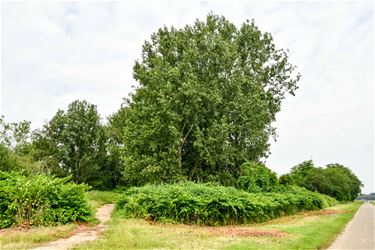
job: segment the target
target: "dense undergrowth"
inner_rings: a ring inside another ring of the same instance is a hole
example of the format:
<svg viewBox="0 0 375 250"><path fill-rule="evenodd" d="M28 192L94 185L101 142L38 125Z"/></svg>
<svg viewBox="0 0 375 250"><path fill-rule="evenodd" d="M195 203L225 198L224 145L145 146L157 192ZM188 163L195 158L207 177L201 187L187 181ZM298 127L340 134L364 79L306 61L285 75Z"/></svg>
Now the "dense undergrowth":
<svg viewBox="0 0 375 250"><path fill-rule="evenodd" d="M179 184L148 185L141 187L133 187L126 192L123 198L119 200L117 210L118 215L126 218L135 217L167 222L175 222L202 225L225 225L258 222L266 221L279 216L294 214L300 211L322 209L324 206L335 205L335 200L307 190L302 188L294 187L283 187L272 192L260 193L251 193L231 187L227 187L210 184L198 184L190 182Z"/></svg>
<svg viewBox="0 0 375 250"><path fill-rule="evenodd" d="M93 210L90 208L85 191L89 190L87 185L69 182L69 177L63 178L56 178L49 176L42 175L32 176L25 176L15 173L6 173L0 171L0 228L4 228L21 224L38 225L63 224L77 221L86 222L92 220Z"/></svg>

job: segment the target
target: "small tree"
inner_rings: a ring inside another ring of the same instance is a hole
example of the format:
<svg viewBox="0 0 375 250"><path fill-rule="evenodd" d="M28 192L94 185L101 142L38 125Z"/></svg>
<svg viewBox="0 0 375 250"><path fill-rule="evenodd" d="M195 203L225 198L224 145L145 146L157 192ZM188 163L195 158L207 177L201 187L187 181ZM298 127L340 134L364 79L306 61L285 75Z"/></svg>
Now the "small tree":
<svg viewBox="0 0 375 250"><path fill-rule="evenodd" d="M47 159L52 158L51 162L59 165L53 167L52 172L61 175L73 175L72 179L77 183L85 182L95 186L102 186L101 180L102 176L99 170L106 157L104 131L95 105L90 104L85 101L75 101L68 105L67 111L59 110L49 123L45 125L43 130L39 132L34 143L39 156L43 159Z"/></svg>
<svg viewBox="0 0 375 250"><path fill-rule="evenodd" d="M237 181L237 187L245 190L251 192L266 192L271 190L277 183L277 177L276 173L275 173L265 166L261 164L252 162L247 162L241 165L241 173Z"/></svg>

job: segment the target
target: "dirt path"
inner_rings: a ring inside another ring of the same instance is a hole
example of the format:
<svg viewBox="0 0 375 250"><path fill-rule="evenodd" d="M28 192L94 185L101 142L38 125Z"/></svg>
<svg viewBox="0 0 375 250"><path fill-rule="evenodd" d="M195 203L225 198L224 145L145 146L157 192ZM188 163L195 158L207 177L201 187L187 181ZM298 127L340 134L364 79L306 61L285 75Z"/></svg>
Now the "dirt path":
<svg viewBox="0 0 375 250"><path fill-rule="evenodd" d="M338 236L335 242L328 248L329 250L338 249L375 249L375 206L369 203L364 203L357 212L354 217L349 223L342 234Z"/></svg>
<svg viewBox="0 0 375 250"><path fill-rule="evenodd" d="M99 220L100 224L94 227L87 228L79 232L68 238L64 239L60 239L46 244L40 247L33 249L36 250L65 250L71 248L76 245L87 241L91 241L97 239L99 234L105 230L106 228L105 222L109 221L112 212L115 204L107 204L97 209L96 216Z"/></svg>

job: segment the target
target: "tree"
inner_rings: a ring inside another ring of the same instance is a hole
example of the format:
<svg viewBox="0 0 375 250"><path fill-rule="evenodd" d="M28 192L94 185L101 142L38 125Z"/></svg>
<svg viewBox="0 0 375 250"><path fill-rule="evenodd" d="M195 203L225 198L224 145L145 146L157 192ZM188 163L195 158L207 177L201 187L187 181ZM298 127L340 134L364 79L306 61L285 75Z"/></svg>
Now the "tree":
<svg viewBox="0 0 375 250"><path fill-rule="evenodd" d="M250 192L265 192L270 191L273 187L277 185L277 177L275 173L265 166L261 164L255 163L245 162L241 167L241 173L239 179L238 177L237 186L238 188L243 189Z"/></svg>
<svg viewBox="0 0 375 250"><path fill-rule="evenodd" d="M21 122L15 123L17 122L9 123L5 122L3 115L0 119L0 144L1 144L8 148L8 149L23 155L28 153L30 149L30 144L32 135L31 126L31 122L25 120Z"/></svg>
<svg viewBox="0 0 375 250"><path fill-rule="evenodd" d="M316 191L333 197L340 201L349 201L354 199L357 197L361 190L362 183L354 173L348 168L340 164L328 164L325 168L315 167L312 161L305 161L292 168L291 173L280 177L280 183L282 184L289 185L294 184L305 188L311 191Z"/></svg>
<svg viewBox="0 0 375 250"><path fill-rule="evenodd" d="M347 201L354 200L358 195L361 191L361 186L363 186L361 182L355 174L348 168L340 164L334 163L336 164L328 164L325 169L326 177L331 184L331 188L326 194L330 195L341 201Z"/></svg>
<svg viewBox="0 0 375 250"><path fill-rule="evenodd" d="M121 153L124 146L123 143L123 139L122 139L125 126L126 126L126 120L128 109L126 106L122 106L117 112L111 115L108 119L108 123L105 127L105 132L107 140L106 148L107 154L106 161L104 169L105 174L109 183L108 184L112 189L118 185L124 185L125 183L123 175L124 164L121 157Z"/></svg>
<svg viewBox="0 0 375 250"><path fill-rule="evenodd" d="M0 117L0 171L13 172L11 171L17 172L28 175L34 175L44 173L44 163L40 161L34 161L31 155L33 148L31 142L32 139L31 122L27 121L9 123L5 122L4 117Z"/></svg>
<svg viewBox="0 0 375 250"><path fill-rule="evenodd" d="M306 176L308 176L310 172L314 170L315 168L314 164L312 160L307 160L293 167L292 166L291 173L290 173L293 184L299 185L300 186L304 186L305 182ZM287 177L283 177L284 179Z"/></svg>
<svg viewBox="0 0 375 250"><path fill-rule="evenodd" d="M246 21L239 29L223 17L209 14L205 22L197 20L192 27L188 25L181 29L163 27L152 35L150 40L143 44L142 59L136 62L134 68L134 77L140 83L135 93L130 96L127 105L129 109L123 140L124 144L123 157L125 168L125 177L131 184L142 184L148 182L161 182L185 179L198 181L207 180L209 176L230 175L236 178L240 175L240 165L246 161L256 161L268 155L269 138L275 136L275 130L271 125L286 94L294 94L300 75L295 73L295 66L289 63L286 52L275 47L271 34L261 32L253 22Z"/></svg>
<svg viewBox="0 0 375 250"><path fill-rule="evenodd" d="M105 161L106 154L105 147L105 140L104 131L95 105L90 104L85 101L77 101L70 103L67 110L68 111L58 110L56 114L44 127L36 137L34 144L38 156L42 159L48 159L52 168L52 173L62 176L72 175L72 179L77 183L85 182L91 185L101 187L104 178L100 172L101 166Z"/></svg>
<svg viewBox="0 0 375 250"><path fill-rule="evenodd" d="M292 176L289 174L284 174L280 176L279 179L279 184L284 185L293 185L294 183Z"/></svg>

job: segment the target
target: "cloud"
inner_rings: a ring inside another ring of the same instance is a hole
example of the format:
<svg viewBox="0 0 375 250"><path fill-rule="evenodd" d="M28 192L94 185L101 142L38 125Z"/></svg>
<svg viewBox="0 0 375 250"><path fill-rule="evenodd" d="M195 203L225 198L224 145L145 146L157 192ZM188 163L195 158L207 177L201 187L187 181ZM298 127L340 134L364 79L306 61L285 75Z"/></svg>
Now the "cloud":
<svg viewBox="0 0 375 250"><path fill-rule="evenodd" d="M203 19L210 12L221 15L238 25L247 19L254 19L261 30L271 32L278 48L289 49L290 61L296 65L302 76L296 96L286 99L275 123L279 135L277 143L272 142L271 150L272 154L267 161L268 166L279 173L288 172L290 167L312 157L318 165L339 162L348 165L365 183L365 192L374 191L373 126L373 116L374 22L373 3L367 2L352 3L348 2L247 2L243 1L175 2L142 2L6 2L2 3L2 39L1 112L9 121L31 120L34 127L38 127L53 116L58 108L65 108L74 99L85 99L97 105L103 117L117 110L121 103L136 83L132 76L132 67L135 60L141 56L142 44L151 34L164 25L180 28L194 22L196 18Z"/></svg>

